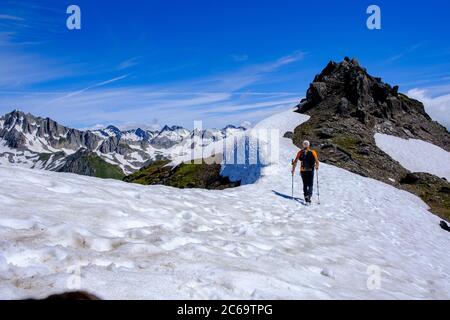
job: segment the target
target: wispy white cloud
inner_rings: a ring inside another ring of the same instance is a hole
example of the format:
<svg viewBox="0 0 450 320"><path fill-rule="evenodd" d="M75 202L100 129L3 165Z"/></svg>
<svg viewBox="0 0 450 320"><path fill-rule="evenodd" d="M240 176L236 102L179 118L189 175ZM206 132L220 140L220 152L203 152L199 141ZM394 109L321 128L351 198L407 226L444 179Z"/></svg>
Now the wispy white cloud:
<svg viewBox="0 0 450 320"><path fill-rule="evenodd" d="M158 119L155 118L148 122L131 121L118 124L116 126L117 128L123 131L135 129L149 130L154 131L160 130L163 126L159 123ZM77 128L84 131L90 130L90 131L106 129L105 128L110 125L110 123L97 123L97 124L90 126Z"/></svg>
<svg viewBox="0 0 450 320"><path fill-rule="evenodd" d="M166 91L162 92L152 91L152 87L138 88L125 87L127 88L98 88L46 106L44 102L55 99L55 93L51 92L38 95L32 94L10 96L0 95L0 110L9 111L16 108L42 116L49 116L66 125L78 127L91 127L97 124L107 125L112 124L122 128L140 127L145 128L152 124L155 118L161 119L164 124L175 124L192 127L194 120L203 120L206 127L221 127L227 124L238 124L244 121L249 121L253 123L277 110L294 106L299 100L294 93L289 96L270 93L244 96L227 92L202 93L198 92L189 92L183 93Z"/></svg>
<svg viewBox="0 0 450 320"><path fill-rule="evenodd" d="M272 98L264 101L256 101L258 102L250 101L243 102L235 101L231 101L227 103L205 111L207 113L215 114L226 113L232 113L243 112L251 110L269 108L280 105L284 105L289 104L293 105L299 102L298 97L290 95L292 97L284 98L278 97L275 99Z"/></svg>
<svg viewBox="0 0 450 320"><path fill-rule="evenodd" d="M10 88L9 89L25 87L27 85L42 83L51 80L59 79L70 75L72 71L66 66L57 62L35 55L12 50L2 50L1 45L0 46L0 68L1 72L0 83L0 89Z"/></svg>
<svg viewBox="0 0 450 320"><path fill-rule="evenodd" d="M122 70L130 68L139 64L139 61L140 57L133 57L124 61L119 64L117 69L120 70Z"/></svg>
<svg viewBox="0 0 450 320"><path fill-rule="evenodd" d="M246 128L247 128L247 129L252 127L252 122L248 121L243 121L240 125L241 127Z"/></svg>
<svg viewBox="0 0 450 320"><path fill-rule="evenodd" d="M139 128L145 130L149 130L153 131L160 130L163 126L159 123L158 119L155 118L148 122L136 121L126 122L118 126L120 130L126 130L135 129Z"/></svg>
<svg viewBox="0 0 450 320"><path fill-rule="evenodd" d="M430 86L422 87L422 89L415 89L418 90L425 91L428 95L433 97L442 96L447 94L450 93L450 83L441 83L439 84Z"/></svg>
<svg viewBox="0 0 450 320"><path fill-rule="evenodd" d="M273 70L300 60L304 59L305 55L305 53L301 51L298 51L294 53L283 57L282 57L274 62L270 63L265 66L265 72L269 72Z"/></svg>
<svg viewBox="0 0 450 320"><path fill-rule="evenodd" d="M115 124L126 127L132 125L152 125L154 118L162 119L164 123L179 124L188 126L198 119L206 121L215 126L220 126L228 122L239 123L245 121L257 122L257 118L295 100L292 94L273 92L256 92L253 86L267 80L282 68L302 60L305 54L299 51L267 62L237 67L245 64L236 64L237 69L208 76L168 83L161 85L130 85L131 81L136 79L136 72L128 78L129 69L141 63L142 58L136 56L112 65L94 65L88 62L81 67L75 64L76 57L71 61L56 60L47 50L32 50L31 45L39 44L43 33L61 33L66 31L61 16L65 11L53 6L49 8L22 2L3 0L0 15L1 30L0 35L0 113L16 108L31 112L38 115L51 117L67 125L81 127L108 124ZM236 61L248 61L249 56L245 53L230 55ZM174 66L173 67L154 71L152 76L186 67ZM104 82L97 79L109 79Z"/></svg>
<svg viewBox="0 0 450 320"><path fill-rule="evenodd" d="M291 106L298 102L298 95L287 92L264 92L252 90L252 86L271 76L281 68L302 59L304 54L296 53L268 62L249 66L230 72L193 80L180 81L163 85L146 85L132 86L122 83L111 88L110 84L126 79L127 75L123 75L70 92L53 91L37 93L20 90L14 95L12 90L10 94L0 95L0 110L7 111L17 108L39 115L52 117L66 125L78 127L90 127L99 124L112 124L124 127L136 126L145 127L152 124L155 118L161 119L166 124L178 124L188 127L192 126L194 120L203 120L208 127L221 127L229 123L238 124L245 121L255 122L277 110Z"/></svg>
<svg viewBox="0 0 450 320"><path fill-rule="evenodd" d="M91 89L101 87L106 85L123 79L129 76L127 75L123 75L111 79L94 84L84 88L64 95L60 97L50 101L47 103L50 104L59 101L67 99L81 94Z"/></svg>
<svg viewBox="0 0 450 320"><path fill-rule="evenodd" d="M412 53L418 49L423 46L423 43L416 43L407 49L386 59L385 62L388 63L396 61L401 59L411 53Z"/></svg>
<svg viewBox="0 0 450 320"><path fill-rule="evenodd" d="M212 76L205 79L201 79L197 81L193 81L192 84L202 88L208 88L209 90L228 91L233 92L247 87L260 81L269 74L274 72L283 67L296 62L303 60L306 54L300 50L291 54L284 56L273 61L251 65L241 68L236 71L228 72Z"/></svg>
<svg viewBox="0 0 450 320"><path fill-rule="evenodd" d="M59 59L52 59L32 52L30 49L33 45L39 45L43 43L41 40L31 41L32 37L26 37L30 40L23 41L23 29L29 28L21 23L17 24L14 23L24 21L24 19L19 17L8 15L0 14L0 22L6 19L13 24L2 25L2 31L0 31L0 69L1 73L0 82L0 90L12 90L25 88L30 85L39 84L58 79L65 78L79 74L79 70L77 70L73 64L68 64Z"/></svg>
<svg viewBox="0 0 450 320"><path fill-rule="evenodd" d="M0 14L0 20L18 21L24 21L25 19L21 17L12 15L4 14Z"/></svg>
<svg viewBox="0 0 450 320"><path fill-rule="evenodd" d="M86 131L90 130L88 131L100 130L104 129L109 125L101 124L96 124L91 126L85 127L81 127L77 129L81 130Z"/></svg>

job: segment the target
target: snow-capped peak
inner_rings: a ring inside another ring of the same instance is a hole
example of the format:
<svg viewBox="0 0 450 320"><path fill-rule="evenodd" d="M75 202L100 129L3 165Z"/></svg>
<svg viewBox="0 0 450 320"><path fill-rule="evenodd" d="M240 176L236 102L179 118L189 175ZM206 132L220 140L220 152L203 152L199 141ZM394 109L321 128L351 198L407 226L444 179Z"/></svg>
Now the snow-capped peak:
<svg viewBox="0 0 450 320"><path fill-rule="evenodd" d="M116 127L112 125L109 125L104 131L110 136L120 136L122 132L121 131L121 130Z"/></svg>

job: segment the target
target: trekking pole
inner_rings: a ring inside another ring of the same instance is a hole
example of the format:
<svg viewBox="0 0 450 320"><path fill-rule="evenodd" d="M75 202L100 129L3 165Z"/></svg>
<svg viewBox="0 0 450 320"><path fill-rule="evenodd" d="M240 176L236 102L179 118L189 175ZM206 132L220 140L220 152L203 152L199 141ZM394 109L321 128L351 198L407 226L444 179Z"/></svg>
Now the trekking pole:
<svg viewBox="0 0 450 320"><path fill-rule="evenodd" d="M291 198L294 199L294 174L295 173L291 172L291 178L292 182L291 189ZM293 167L293 165L294 161L292 158L291 163Z"/></svg>
<svg viewBox="0 0 450 320"><path fill-rule="evenodd" d="M318 203L320 206L320 194L319 179L319 172L317 169L317 189Z"/></svg>

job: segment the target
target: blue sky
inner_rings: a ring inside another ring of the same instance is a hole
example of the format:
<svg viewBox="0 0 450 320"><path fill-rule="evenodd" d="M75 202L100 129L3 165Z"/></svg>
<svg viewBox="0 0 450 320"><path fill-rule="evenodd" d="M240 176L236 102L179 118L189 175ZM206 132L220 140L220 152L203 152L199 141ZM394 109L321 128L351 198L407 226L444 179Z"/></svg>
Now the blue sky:
<svg viewBox="0 0 450 320"><path fill-rule="evenodd" d="M84 128L113 124L123 127L152 127L158 124L177 124L192 128L194 120L204 120L204 127L220 127L230 123L255 122L268 115L296 104L305 93L314 76L331 60L341 61L345 56L355 57L373 74L381 77L388 83L400 85L400 90L422 100L432 116L450 128L450 23L448 17L450 6L448 1L429 0L420 4L408 1L366 1L362 0L332 1L266 1L204 0L154 1L58 0L20 1L0 0L0 114L16 108L43 116L48 116L68 126ZM69 31L66 27L66 7L76 3L81 9L82 30ZM368 30L366 26L366 9L371 4L379 5L382 12L382 30Z"/></svg>

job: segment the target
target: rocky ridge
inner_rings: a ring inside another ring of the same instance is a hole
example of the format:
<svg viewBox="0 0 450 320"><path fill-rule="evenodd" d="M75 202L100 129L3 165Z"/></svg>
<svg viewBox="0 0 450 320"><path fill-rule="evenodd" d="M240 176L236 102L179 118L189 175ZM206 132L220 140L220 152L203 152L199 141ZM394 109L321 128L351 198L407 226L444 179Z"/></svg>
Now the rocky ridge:
<svg viewBox="0 0 450 320"><path fill-rule="evenodd" d="M421 102L410 98L399 92L398 86L392 86L383 82L381 78L372 76L354 59L345 58L341 63L330 62L320 74L316 75L307 92L306 96L297 107L299 112L310 115L310 119L295 129L292 139L299 148L303 140L308 139L319 152L322 161L364 176L376 179L417 194L429 204L433 212L444 217L450 217L449 197L448 193L438 191L449 187L449 183L444 179L424 173L418 175L419 179L412 183L405 183L410 172L375 145L374 133L382 133L404 138L418 139L429 142L450 152L450 135L446 128L430 118Z"/></svg>

